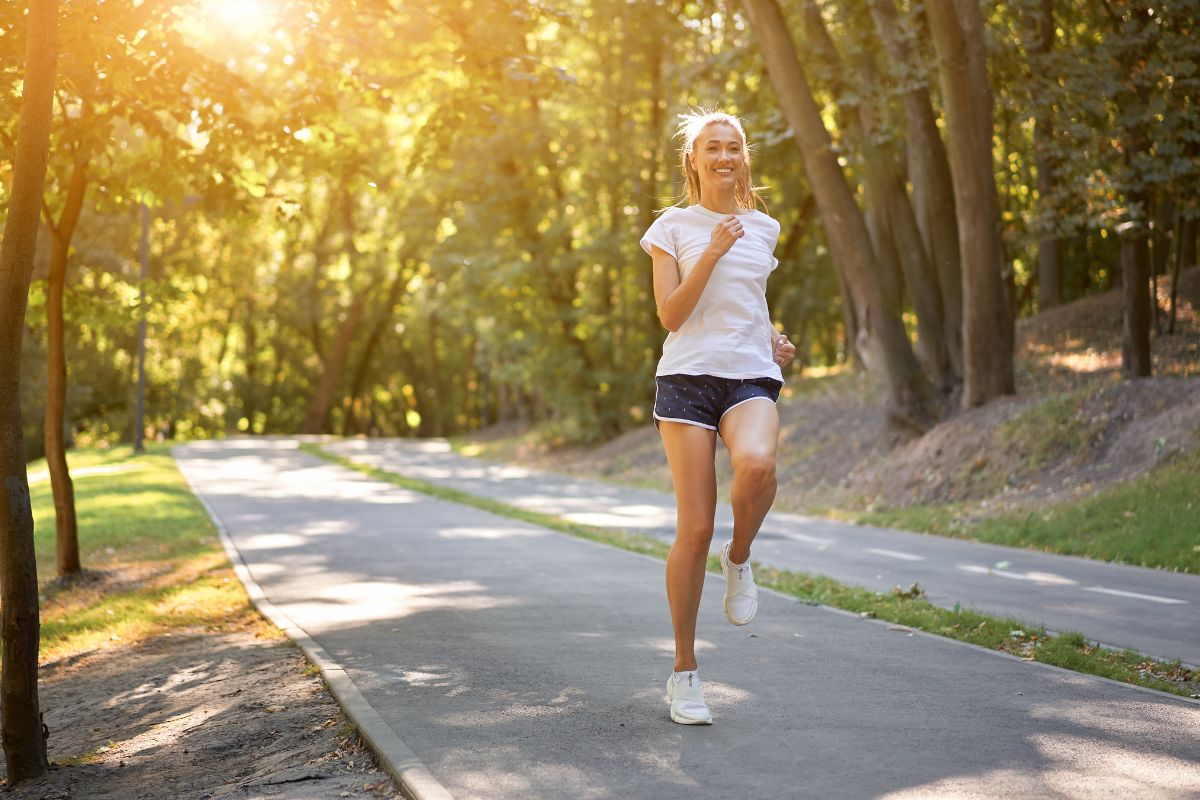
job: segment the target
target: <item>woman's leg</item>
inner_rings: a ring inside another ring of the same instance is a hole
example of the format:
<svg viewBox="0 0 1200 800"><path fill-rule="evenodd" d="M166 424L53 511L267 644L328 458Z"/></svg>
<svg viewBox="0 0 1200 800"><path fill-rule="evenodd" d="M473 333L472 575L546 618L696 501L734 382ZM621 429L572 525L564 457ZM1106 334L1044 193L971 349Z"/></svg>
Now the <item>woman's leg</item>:
<svg viewBox="0 0 1200 800"><path fill-rule="evenodd" d="M730 453L734 476L731 494L731 501L734 517L733 541L729 551L729 560L736 564L744 564L749 558L751 544L773 502L776 492L776 453L778 440L779 422L776 406L769 398L757 398L738 405L726 412L720 422L720 431L724 444Z"/></svg>
<svg viewBox="0 0 1200 800"><path fill-rule="evenodd" d="M696 623L705 574L705 568L713 531L716 497L716 482L714 461L716 431L682 423L660 422L660 431L670 468L677 502L677 533L667 559L666 583L676 647L674 670L678 672L697 669L694 647Z"/></svg>

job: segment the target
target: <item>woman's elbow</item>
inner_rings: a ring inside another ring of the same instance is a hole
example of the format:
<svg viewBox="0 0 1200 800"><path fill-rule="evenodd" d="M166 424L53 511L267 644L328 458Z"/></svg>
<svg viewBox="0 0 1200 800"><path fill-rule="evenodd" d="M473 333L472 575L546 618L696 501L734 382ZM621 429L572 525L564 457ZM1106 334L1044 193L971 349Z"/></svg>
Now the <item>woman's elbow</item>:
<svg viewBox="0 0 1200 800"><path fill-rule="evenodd" d="M681 322L673 318L673 316L666 313L660 308L658 311L658 316L661 324L670 332L677 332L681 326Z"/></svg>

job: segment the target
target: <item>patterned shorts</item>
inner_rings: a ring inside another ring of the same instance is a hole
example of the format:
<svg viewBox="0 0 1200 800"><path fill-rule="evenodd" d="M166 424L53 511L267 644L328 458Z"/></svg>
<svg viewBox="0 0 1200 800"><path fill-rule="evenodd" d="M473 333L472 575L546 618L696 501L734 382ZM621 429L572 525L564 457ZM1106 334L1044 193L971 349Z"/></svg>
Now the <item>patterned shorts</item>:
<svg viewBox="0 0 1200 800"><path fill-rule="evenodd" d="M776 403L783 384L778 380L766 377L743 379L734 379L703 375L674 374L656 377L656 394L653 413L655 427L662 421L685 423L717 431L721 419L730 409L760 397Z"/></svg>

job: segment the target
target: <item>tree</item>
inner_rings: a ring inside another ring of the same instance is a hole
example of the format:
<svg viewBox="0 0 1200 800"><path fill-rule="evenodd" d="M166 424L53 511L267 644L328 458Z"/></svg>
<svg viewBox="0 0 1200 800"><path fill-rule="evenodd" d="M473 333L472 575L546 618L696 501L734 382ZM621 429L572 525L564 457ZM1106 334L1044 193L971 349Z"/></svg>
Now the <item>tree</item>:
<svg viewBox="0 0 1200 800"><path fill-rule="evenodd" d="M781 107L795 133L795 142L805 166L834 260L842 266L856 313L858 330L869 370L877 370L886 378L892 418L918 430L928 429L935 417L929 383L917 362L899 317L888 307L880 288L880 267L872 249L866 224L830 146L830 137L816 105L785 20L776 0L744 0L744 5Z"/></svg>
<svg viewBox="0 0 1200 800"><path fill-rule="evenodd" d="M0 635L4 654L0 678L0 728L9 781L15 783L42 775L48 768L39 706L37 685L39 636L38 592L33 540L33 523L23 449L20 398L20 349L37 239L47 162L58 49L57 0L33 0L28 15L24 81L13 173L13 185L0 252L0 360L0 499Z"/></svg>
<svg viewBox="0 0 1200 800"><path fill-rule="evenodd" d="M917 320L917 355L931 381L947 395L961 379L951 363L943 316L943 300L938 277L904 184L903 172L884 113L880 113L883 93L868 41L853 41L856 65L852 70L844 62L816 4L804 6L803 17L808 47L832 83L839 105L847 109L846 139L861 161L865 188L866 219L876 256L885 274L901 276ZM899 286L894 289L888 302L895 314L901 312ZM846 27L858 31L861 38L870 30L853 19Z"/></svg>
<svg viewBox="0 0 1200 800"><path fill-rule="evenodd" d="M1200 152L1195 135L1200 126L1200 72L1199 1L1173 0L1164 3L1132 2L1075 3L1063 6L1062 45L1042 57L1054 79L1046 85L1047 101L1053 103L1058 124L1051 151L1056 163L1057 194L1056 215L1069 228L1095 231L1110 243L1109 284L1119 281L1124 291L1122 371L1128 379L1151 375L1151 331L1157 299L1150 292L1152 264L1165 265L1177 230L1176 258L1190 250L1187 233L1200 213L1194 189L1200 176Z"/></svg>
<svg viewBox="0 0 1200 800"><path fill-rule="evenodd" d="M883 43L893 67L893 73L901 94L905 118L905 138L914 209L927 253L936 267L942 303L943 333L955 381L961 383L963 371L962 336L962 270L959 249L958 227L952 180L947 156L928 89L928 81L914 45L918 31L912 30L915 22L911 15L902 19L898 13L893 0L870 0L869 7L876 31Z"/></svg>
<svg viewBox="0 0 1200 800"><path fill-rule="evenodd" d="M1056 167L1053 151L1053 137L1054 123L1053 106L1043 94L1043 104L1035 110L1034 151L1037 174L1037 187L1040 211L1038 245L1038 305L1040 309L1050 308L1062 303L1062 240L1047 218L1052 215L1051 199L1055 191L1055 175ZM1053 79L1053 70L1047 70L1055 38L1054 0L1039 0L1032 27L1034 40L1030 50L1030 61L1041 84Z"/></svg>
<svg viewBox="0 0 1200 800"><path fill-rule="evenodd" d="M59 576L69 576L81 570L73 485L66 458L68 423L65 412L68 382L67 339L64 305L74 241L90 184L99 181L110 202L119 202L127 194L150 192L149 182L159 194L170 196L193 159L176 126L213 124L214 114L203 101L220 69L212 69L174 28L173 10L165 6L111 3L68 7L61 34L66 44L59 70L64 78L57 94L60 116L52 132L54 144L43 216L52 237L46 304L46 356L47 394L43 430L45 454L54 497L57 537L57 567ZM139 181L136 166L123 161L123 150L115 145L116 134L133 125L144 138L160 172L149 181Z"/></svg>
<svg viewBox="0 0 1200 800"><path fill-rule="evenodd" d="M939 73L948 137L948 147L958 215L960 256L963 267L963 294L964 408L975 407L1015 391L1012 320L1008 310L1001 273L1000 219L992 155L993 121L992 96L987 71L983 20L977 0L929 0L925 7L939 61Z"/></svg>
<svg viewBox="0 0 1200 800"><path fill-rule="evenodd" d="M71 242L80 217L87 185L87 172L90 155L86 146L74 142L74 156L62 213L57 221L53 219L48 206L44 206L46 221L53 237L48 281L47 312L47 397L43 427L45 453L55 506L57 571L61 578L78 573L81 569L73 483L66 458L66 430L65 407L67 388L67 370L63 308L68 261L71 250Z"/></svg>

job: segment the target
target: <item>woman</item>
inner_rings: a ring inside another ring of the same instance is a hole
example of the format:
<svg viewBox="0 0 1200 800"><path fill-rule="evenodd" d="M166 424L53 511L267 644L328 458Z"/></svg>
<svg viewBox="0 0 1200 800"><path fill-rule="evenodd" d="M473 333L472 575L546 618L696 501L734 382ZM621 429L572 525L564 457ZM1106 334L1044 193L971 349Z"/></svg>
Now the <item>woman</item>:
<svg viewBox="0 0 1200 800"><path fill-rule="evenodd" d="M757 611L757 592L749 562L750 546L774 498L778 417L775 403L782 385L782 369L794 359L795 347L771 325L765 297L767 278L778 264L772 253L778 241L779 223L758 209L744 130L738 118L717 111L682 116L682 168L688 187L689 206L669 208L650 226L640 243L653 258L653 283L658 316L669 332L657 370L654 416L667 455L677 500L677 532L666 565L667 594L675 637L675 664L667 689L671 719L680 724L711 724L712 717L702 695L694 647L696 623L714 522L716 498L715 445L718 433L731 456L734 475L731 500L735 519L733 537L721 550L721 567L726 578L725 615L735 626L749 623Z"/></svg>

